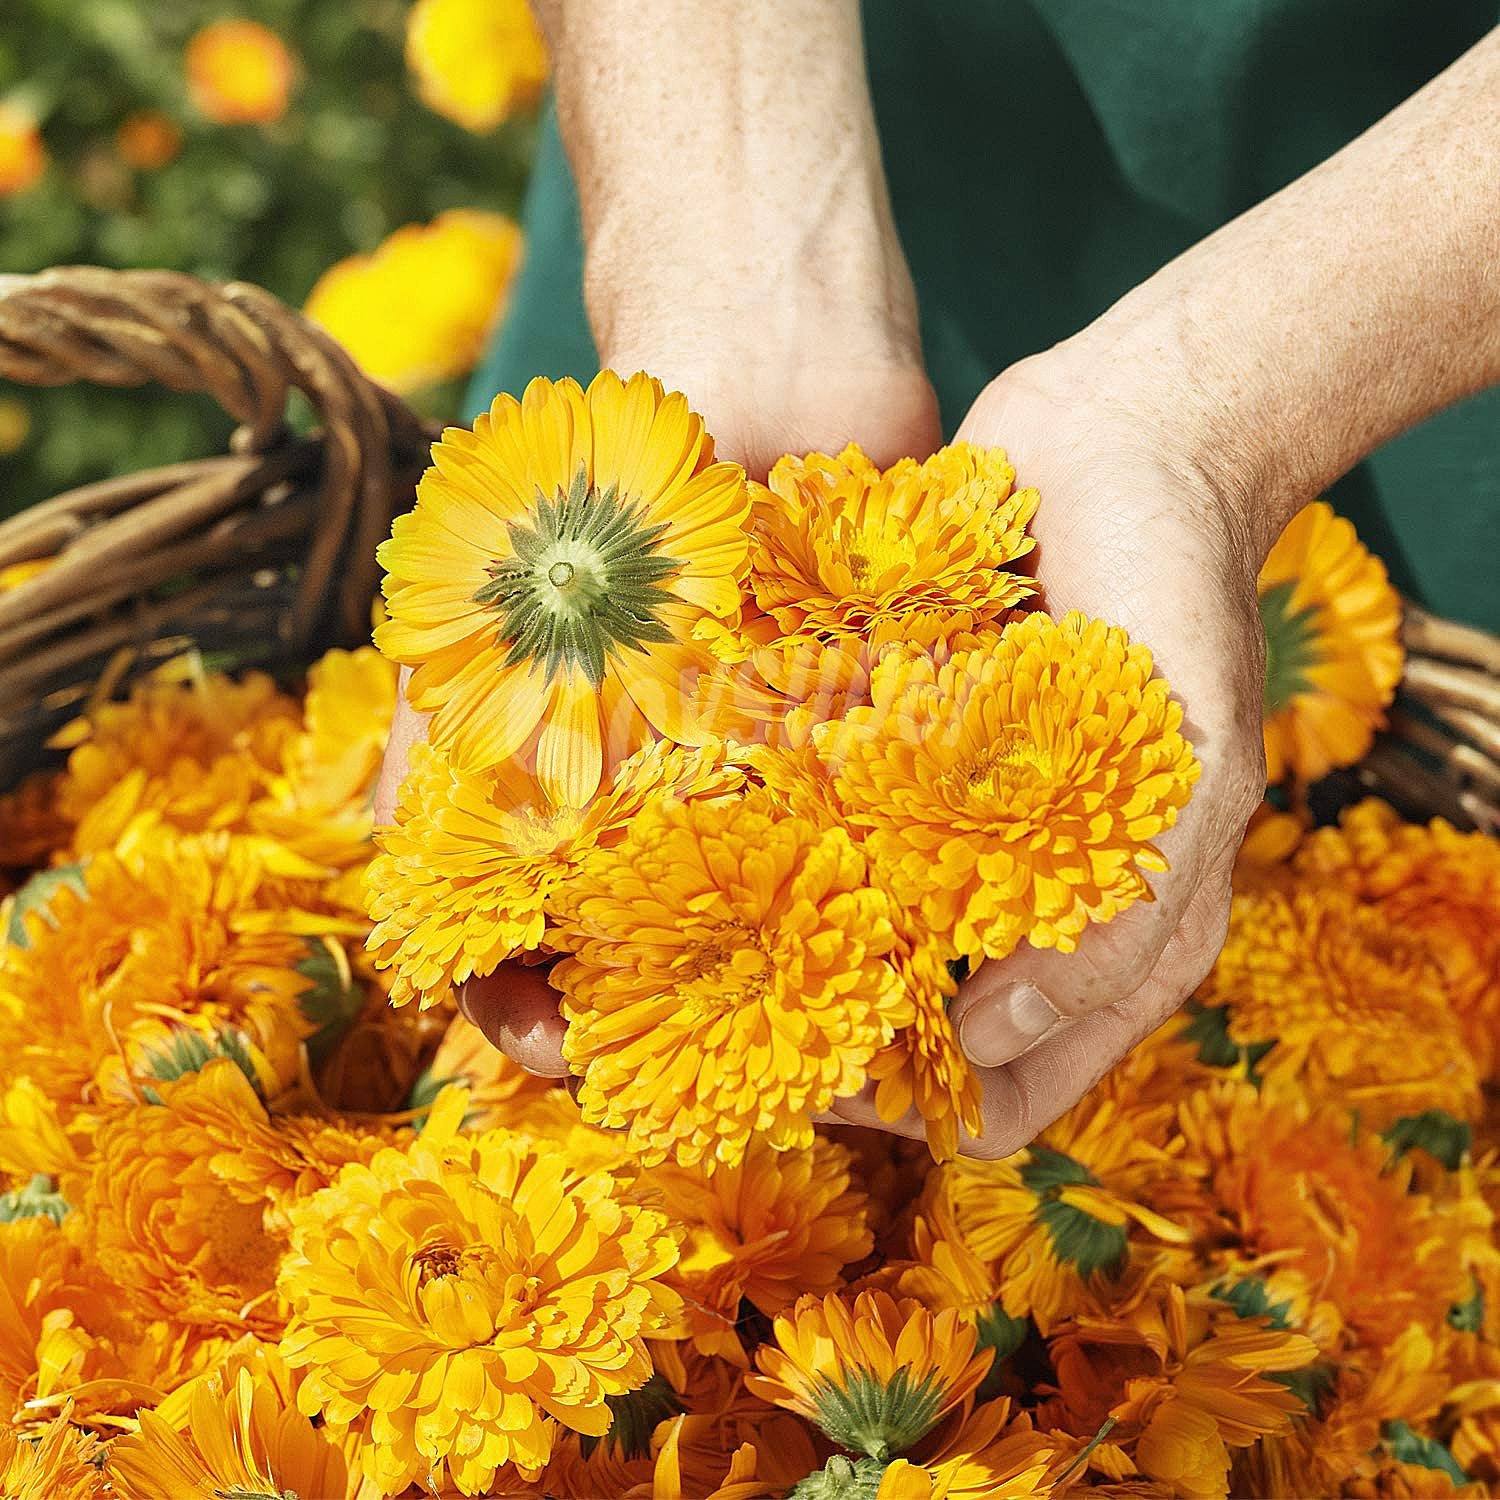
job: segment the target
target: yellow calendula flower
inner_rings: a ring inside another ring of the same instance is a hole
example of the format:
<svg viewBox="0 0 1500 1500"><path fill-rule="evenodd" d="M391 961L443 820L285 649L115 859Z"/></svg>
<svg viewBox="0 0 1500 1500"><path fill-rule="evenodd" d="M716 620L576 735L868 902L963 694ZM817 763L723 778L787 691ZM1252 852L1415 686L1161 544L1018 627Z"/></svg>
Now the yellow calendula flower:
<svg viewBox="0 0 1500 1500"><path fill-rule="evenodd" d="M883 1292L870 1291L848 1301L836 1295L800 1298L790 1313L774 1320L774 1342L762 1346L757 1355L758 1373L747 1378L747 1388L763 1398L806 1417L846 1450L884 1461L913 1447L950 1411L973 1395L992 1363L992 1350L976 1351L976 1331L952 1308L935 1314L914 1299L898 1302Z"/></svg>
<svg viewBox="0 0 1500 1500"><path fill-rule="evenodd" d="M218 1144L190 1107L195 1094L220 1087L212 1071L206 1080L195 1073L155 1088L156 1102L130 1106L111 1116L95 1135L95 1159L81 1209L95 1259L108 1268L128 1301L142 1315L229 1336L247 1329L273 1335L281 1324L273 1289L282 1246L263 1226L262 1203L227 1190L211 1166Z"/></svg>
<svg viewBox="0 0 1500 1500"><path fill-rule="evenodd" d="M113 1493L125 1500L221 1500L227 1496L307 1497L311 1500L343 1500L350 1484L346 1455L326 1427L315 1427L296 1406L296 1382L271 1344L253 1344L239 1349L220 1368L173 1395L167 1408L140 1411L138 1431L117 1438L108 1449L106 1472Z"/></svg>
<svg viewBox="0 0 1500 1500"><path fill-rule="evenodd" d="M1297 514L1271 550L1259 578L1260 611L1266 637L1265 738L1268 780L1310 781L1358 760L1368 749L1401 676L1404 658L1400 640L1400 604L1382 563L1359 542L1352 525L1319 500Z"/></svg>
<svg viewBox="0 0 1500 1500"><path fill-rule="evenodd" d="M1151 655L1122 632L1074 612L1059 622L1035 613L938 661L932 655L888 656L872 677L873 704L813 732L820 752L833 771L837 794L892 891L965 954L1005 957L1022 941L1070 952L1088 922L1107 920L1150 893L1144 872L1166 868L1152 840L1173 824L1199 773L1166 682L1152 678Z"/></svg>
<svg viewBox="0 0 1500 1500"><path fill-rule="evenodd" d="M382 853L371 863L365 881L368 911L375 924L368 943L377 965L394 969L391 1002L400 1005L415 999L425 1008L444 1002L464 979L490 974L501 961L542 945L551 896L593 850L617 844L651 799L667 796L685 799L728 795L743 783L742 773L727 763L722 744L690 751L658 742L640 750L617 768L603 790L582 808L554 803L537 778L512 761L484 773L464 773L433 746L414 745L393 824L378 836Z"/></svg>
<svg viewBox="0 0 1500 1500"><path fill-rule="evenodd" d="M406 56L424 102L436 112L474 132L488 132L516 113L529 109L540 97L549 73L545 44L525 0L417 0L407 20Z"/></svg>
<svg viewBox="0 0 1500 1500"><path fill-rule="evenodd" d="M292 1208L292 1244L279 1284L293 1314L280 1348L288 1364L305 1371L298 1408L336 1424L359 1424L364 1474L389 1495L418 1480L438 1486L446 1473L463 1494L482 1494L506 1462L533 1474L548 1461L558 1424L599 1437L611 1426L609 1399L640 1387L652 1373L642 1339L664 1333L678 1314L678 1299L659 1281L677 1257L664 1215L639 1205L611 1174L579 1174L564 1156L506 1131L470 1137L418 1138L401 1150L387 1148L366 1165L347 1166L331 1186Z"/></svg>
<svg viewBox="0 0 1500 1500"><path fill-rule="evenodd" d="M304 311L335 337L369 376L402 393L414 392L467 373L477 362L489 333L501 316L521 258L522 236L514 222L502 214L458 208L441 214L428 224L410 224L393 231L371 254L350 256L329 268L316 283Z"/></svg>
<svg viewBox="0 0 1500 1500"><path fill-rule="evenodd" d="M746 801L662 802L648 806L617 847L596 854L567 887L568 908L557 940L573 954L553 971L569 1026L563 1054L583 1080L579 1096L587 1120L624 1128L645 1160L738 1162L755 1134L779 1149L812 1144L812 1115L861 1085L870 1058L912 1014L887 955L894 940L886 896L866 884L866 862L845 832L778 815L768 803Z"/></svg>
<svg viewBox="0 0 1500 1500"><path fill-rule="evenodd" d="M1086 1305L1100 1280L1119 1276L1128 1260L1132 1229L1159 1245L1185 1244L1188 1231L1151 1208L1146 1200L1150 1186L1175 1171L1164 1143L1171 1106L1139 1107L1114 1095L1106 1080L1019 1154L996 1162L961 1159L944 1168L941 1180L951 1206L952 1223L970 1251L992 1266L1004 1312L1012 1318L1030 1316L1044 1334Z"/></svg>
<svg viewBox="0 0 1500 1500"><path fill-rule="evenodd" d="M1500 1066L1500 841L1486 834L1462 832L1439 818L1425 825L1406 824L1389 805L1371 798L1342 813L1337 826L1317 829L1307 836L1294 858L1295 869L1346 888L1391 930L1424 944L1441 973L1446 1000L1462 1029L1466 1048L1482 1079L1490 1081ZM1418 1040L1414 1029L1401 1045Z"/></svg>
<svg viewBox="0 0 1500 1500"><path fill-rule="evenodd" d="M742 1161L706 1174L700 1169L665 1166L649 1173L648 1184L661 1193L669 1217L685 1231L680 1260L671 1280L682 1291L694 1345L700 1352L742 1365L746 1358L737 1327L744 1302L768 1317L784 1311L803 1293L821 1294L838 1288L846 1267L865 1258L873 1247L867 1194L852 1180L852 1161L846 1147L819 1136L809 1148L780 1152L753 1140Z"/></svg>
<svg viewBox="0 0 1500 1500"><path fill-rule="evenodd" d="M99 1469L97 1440L92 1435L73 1426L66 1411L44 1426L36 1437L27 1438L9 1426L0 1429L0 1492L9 1500L95 1500L105 1494L103 1478Z"/></svg>
<svg viewBox="0 0 1500 1500"><path fill-rule="evenodd" d="M407 691L414 708L431 713L430 739L462 769L494 767L534 743L538 778L554 803L584 806L606 771L656 735L684 743L703 739L688 710L703 653L690 639L699 620L736 614L748 550L743 528L749 502L742 468L715 461L712 440L685 400L643 374L626 381L606 370L585 391L573 381L533 380L521 401L501 395L471 430L450 429L433 451L434 466L420 482L416 510L396 520L392 538L380 550L391 617L376 629L376 642L390 658L416 667Z"/></svg>
<svg viewBox="0 0 1500 1500"><path fill-rule="evenodd" d="M295 59L278 34L256 21L235 17L212 22L194 34L187 44L185 59L189 95L202 116L217 124L272 124L286 113L297 70Z"/></svg>
<svg viewBox="0 0 1500 1500"><path fill-rule="evenodd" d="M1349 891L1320 881L1302 880L1289 889L1244 889L1234 897L1226 943L1197 997L1220 1021L1233 1046L1252 1050L1259 1075L1291 1079L1313 1098L1341 1100L1378 1128L1401 1116L1436 1107L1462 1118L1474 1118L1480 1104L1479 1078L1461 1025L1429 948L1386 914L1361 905Z"/></svg>
<svg viewBox="0 0 1500 1500"><path fill-rule="evenodd" d="M17 195L35 185L45 173L48 159L34 116L15 105L0 101L0 198Z"/></svg>

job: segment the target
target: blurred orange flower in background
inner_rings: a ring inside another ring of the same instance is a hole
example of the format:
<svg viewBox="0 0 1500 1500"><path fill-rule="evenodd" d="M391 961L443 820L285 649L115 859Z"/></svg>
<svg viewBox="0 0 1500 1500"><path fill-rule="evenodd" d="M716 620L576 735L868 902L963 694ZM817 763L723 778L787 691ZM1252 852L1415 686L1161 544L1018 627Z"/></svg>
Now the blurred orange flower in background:
<svg viewBox="0 0 1500 1500"><path fill-rule="evenodd" d="M26 111L12 104L0 102L0 198L18 194L33 186L45 174L47 155L35 119Z"/></svg>
<svg viewBox="0 0 1500 1500"><path fill-rule="evenodd" d="M185 54L188 88L194 105L205 118L217 124L270 124L280 119L286 112L296 74L296 60L278 35L260 23L241 18L227 18L204 27L190 39Z"/></svg>
<svg viewBox="0 0 1500 1500"><path fill-rule="evenodd" d="M167 115L155 110L142 110L127 116L116 131L115 142L119 156L130 167L143 171L157 170L171 162L178 154L182 146L183 134L181 127Z"/></svg>

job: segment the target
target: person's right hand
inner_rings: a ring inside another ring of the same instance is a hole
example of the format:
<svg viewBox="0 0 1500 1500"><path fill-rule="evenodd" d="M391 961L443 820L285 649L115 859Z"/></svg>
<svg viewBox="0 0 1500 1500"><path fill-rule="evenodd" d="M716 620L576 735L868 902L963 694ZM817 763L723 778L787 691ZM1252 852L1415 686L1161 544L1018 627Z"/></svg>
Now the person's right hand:
<svg viewBox="0 0 1500 1500"><path fill-rule="evenodd" d="M744 339L710 333L708 321L688 319L685 298L659 324L680 334L655 335L595 313L595 323L619 329L601 364L626 376L640 368L687 395L714 437L718 457L740 462L759 480L782 453L839 452L849 441L858 442L876 464L887 465L908 454L925 457L940 443L936 401L920 362L914 314L880 324L823 326L815 307L802 303L796 347L755 339L756 321L746 321ZM487 977L470 980L458 992L458 1008L495 1045L530 1072L553 1078L568 1075L560 1047L565 1028L545 969L511 961ZM425 720L408 705L403 691L410 669L403 669L399 699L374 804L377 826L390 824L411 746L425 736Z"/></svg>

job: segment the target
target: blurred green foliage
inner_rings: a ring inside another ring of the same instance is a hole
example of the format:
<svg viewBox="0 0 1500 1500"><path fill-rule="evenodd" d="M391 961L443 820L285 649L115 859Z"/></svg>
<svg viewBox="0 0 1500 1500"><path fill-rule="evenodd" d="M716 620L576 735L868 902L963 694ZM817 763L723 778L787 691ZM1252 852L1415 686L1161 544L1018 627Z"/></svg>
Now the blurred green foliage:
<svg viewBox="0 0 1500 1500"><path fill-rule="evenodd" d="M174 268L216 279L251 279L299 306L325 268L350 253L371 250L389 231L460 205L516 212L531 152L532 122L518 121L478 138L423 107L402 58L409 0L245 0L232 7L213 0L4 0L0 39L0 96L21 103L37 116L52 164L37 187L0 202L0 272L29 272L60 264ZM30 431L17 451L0 457L0 515L92 479L222 450L230 425L210 402L149 391L115 393L84 387L37 393L0 382L0 402L24 402ZM255 20L277 32L299 60L300 76L287 115L270 126L220 126L202 119L188 100L183 49L197 29L228 14ZM179 156L155 171L135 171L120 159L113 137L123 119L148 108L170 116L185 134ZM439 410L451 392L430 397Z"/></svg>

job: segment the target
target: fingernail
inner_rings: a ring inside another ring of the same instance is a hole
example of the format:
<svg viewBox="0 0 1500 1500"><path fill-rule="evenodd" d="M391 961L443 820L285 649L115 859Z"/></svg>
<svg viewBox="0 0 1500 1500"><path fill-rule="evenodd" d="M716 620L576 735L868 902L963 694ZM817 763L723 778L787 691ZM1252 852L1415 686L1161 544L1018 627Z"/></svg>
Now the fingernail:
<svg viewBox="0 0 1500 1500"><path fill-rule="evenodd" d="M961 1023L960 1038L963 1049L972 1062L981 1067L998 1067L1017 1057L1044 1035L1059 1020L1059 1014L1034 985L1021 981L973 1008Z"/></svg>
<svg viewBox="0 0 1500 1500"><path fill-rule="evenodd" d="M463 981L456 988L454 992L455 1006L462 1018L474 1025L473 1018L468 1001L468 981Z"/></svg>

